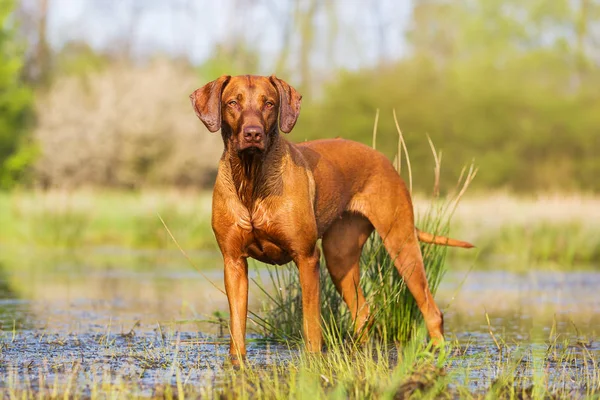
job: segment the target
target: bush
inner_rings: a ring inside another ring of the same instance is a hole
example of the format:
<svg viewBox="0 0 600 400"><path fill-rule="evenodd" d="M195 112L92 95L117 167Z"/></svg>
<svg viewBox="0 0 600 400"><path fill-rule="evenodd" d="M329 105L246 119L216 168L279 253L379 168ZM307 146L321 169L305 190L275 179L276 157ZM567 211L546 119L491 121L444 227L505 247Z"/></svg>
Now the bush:
<svg viewBox="0 0 600 400"><path fill-rule="evenodd" d="M65 76L57 78L47 94L39 96L36 105L39 121L35 134L42 155L36 167L38 181L44 187L109 186L131 188L171 184L182 187L191 186L204 187L212 180L222 148L220 134L210 134L197 119L189 103L188 95L199 86L196 75L191 67L161 59L157 59L146 65L112 64L106 68L80 76Z"/></svg>
<svg viewBox="0 0 600 400"><path fill-rule="evenodd" d="M396 111L415 165L425 165L429 152L424 136L429 133L439 148L453 158L445 172L457 177L461 166L467 164L475 156L482 172L475 184L476 188L495 189L505 188L519 192L534 192L573 191L600 192L600 131L598 127L600 123L600 68L597 62L589 61L589 66L582 70L578 66L576 54L561 47L542 48L534 47L525 52L505 50L497 54L481 43L481 49L474 44L465 47L463 52L442 63L437 63L434 56L412 54L405 59L355 71L340 73L324 88L322 98L311 104L308 98L294 133L297 140L340 136L366 143L370 143L374 117L378 108L381 115L379 129L381 133L377 148L392 158L396 150L392 109ZM429 182L430 170L422 168L415 172L416 187L422 191ZM462 24L450 24L460 30ZM486 5L490 1L475 1Z"/></svg>
<svg viewBox="0 0 600 400"><path fill-rule="evenodd" d="M27 122L32 106L32 96L31 91L20 78L24 60L24 52L22 47L17 43L13 20L14 2L9 0L0 2L0 189L6 189L12 187L25 175L36 156L35 147L28 141L27 132Z"/></svg>

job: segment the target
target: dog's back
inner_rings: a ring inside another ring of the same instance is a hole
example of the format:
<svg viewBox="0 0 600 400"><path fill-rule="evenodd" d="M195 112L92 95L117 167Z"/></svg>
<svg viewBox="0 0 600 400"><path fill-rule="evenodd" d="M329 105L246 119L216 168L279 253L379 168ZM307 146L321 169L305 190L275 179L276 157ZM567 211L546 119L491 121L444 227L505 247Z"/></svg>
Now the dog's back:
<svg viewBox="0 0 600 400"><path fill-rule="evenodd" d="M327 227L331 221L346 211L359 213L368 217L372 210L384 194L393 192L398 194L395 200L399 207L409 212L412 217L412 205L409 194L403 181L397 173L389 160L381 153L361 143L342 139L324 139L300 143L296 146L306 161L315 179L317 196L316 205L318 223L320 230Z"/></svg>

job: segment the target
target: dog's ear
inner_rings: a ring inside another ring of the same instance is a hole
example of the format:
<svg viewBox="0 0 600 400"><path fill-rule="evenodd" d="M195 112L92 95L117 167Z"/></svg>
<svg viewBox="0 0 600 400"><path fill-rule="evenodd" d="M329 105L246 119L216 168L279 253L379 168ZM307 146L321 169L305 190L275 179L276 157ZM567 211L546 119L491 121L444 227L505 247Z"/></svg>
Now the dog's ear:
<svg viewBox="0 0 600 400"><path fill-rule="evenodd" d="M219 78L207 84L193 92L190 96L191 102L198 117L204 124L210 132L217 132L221 127L221 95L224 88L232 76L224 75Z"/></svg>
<svg viewBox="0 0 600 400"><path fill-rule="evenodd" d="M288 133L292 130L298 118L300 111L302 97L294 88L284 81L278 78L274 75L271 75L269 79L273 85L277 88L280 100L279 115L279 126L281 131Z"/></svg>

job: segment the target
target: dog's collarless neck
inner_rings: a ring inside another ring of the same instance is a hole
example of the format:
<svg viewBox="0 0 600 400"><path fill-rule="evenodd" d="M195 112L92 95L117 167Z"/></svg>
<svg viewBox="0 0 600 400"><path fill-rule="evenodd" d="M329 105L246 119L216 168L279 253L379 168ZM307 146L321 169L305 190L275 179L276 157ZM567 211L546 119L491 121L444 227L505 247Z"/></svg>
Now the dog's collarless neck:
<svg viewBox="0 0 600 400"><path fill-rule="evenodd" d="M285 161L285 156L287 152L287 147L283 139L279 139L264 153L253 152L229 153L227 161L230 167L231 181L240 200L246 207L250 209L255 200L264 198L272 194L276 194L281 191L282 183L282 166Z"/></svg>

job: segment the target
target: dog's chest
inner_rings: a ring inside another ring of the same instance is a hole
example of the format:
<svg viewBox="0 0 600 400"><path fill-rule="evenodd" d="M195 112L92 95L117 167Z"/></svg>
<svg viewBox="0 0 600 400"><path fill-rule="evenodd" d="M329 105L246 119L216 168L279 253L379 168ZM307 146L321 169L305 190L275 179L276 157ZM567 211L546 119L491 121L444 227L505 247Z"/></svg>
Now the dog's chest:
<svg viewBox="0 0 600 400"><path fill-rule="evenodd" d="M285 237L282 233L282 226L283 222L278 217L278 213L263 203L256 203L251 214L251 220L252 230L249 234L247 250L249 256L263 262L274 264L284 264L291 261L291 258Z"/></svg>

